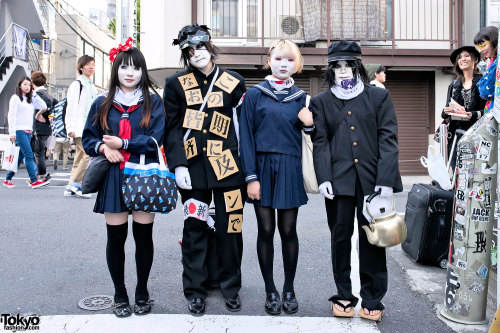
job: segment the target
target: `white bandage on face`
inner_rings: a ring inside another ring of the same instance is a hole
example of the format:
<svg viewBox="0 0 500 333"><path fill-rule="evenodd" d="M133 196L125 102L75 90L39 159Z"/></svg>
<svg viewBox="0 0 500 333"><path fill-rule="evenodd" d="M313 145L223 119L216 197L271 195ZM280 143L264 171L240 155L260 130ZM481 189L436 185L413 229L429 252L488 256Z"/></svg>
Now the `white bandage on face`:
<svg viewBox="0 0 500 333"><path fill-rule="evenodd" d="M198 220L207 222L209 218L209 208L208 204L205 203L195 199L192 198L186 201L185 201L183 209L184 211L184 219L191 217L198 219Z"/></svg>

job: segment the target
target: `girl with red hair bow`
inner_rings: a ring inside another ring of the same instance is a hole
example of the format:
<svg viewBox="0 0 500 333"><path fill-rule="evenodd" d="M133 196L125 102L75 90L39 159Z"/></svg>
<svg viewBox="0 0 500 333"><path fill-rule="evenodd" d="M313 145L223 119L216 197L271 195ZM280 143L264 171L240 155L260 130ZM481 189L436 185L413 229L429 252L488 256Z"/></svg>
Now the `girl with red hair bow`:
<svg viewBox="0 0 500 333"><path fill-rule="evenodd" d="M151 86L144 57L137 48L130 47L125 50L120 47L114 60L111 72L109 90L95 100L91 107L83 133L83 145L86 153L93 158L102 154L112 163L97 196L94 212L104 214L107 228L107 239L106 258L115 289L113 313L119 317L126 317L132 314L124 280L124 269L125 257L124 246L128 231L128 215L132 213L133 221L132 229L136 247L137 285L135 291L135 302L134 311L137 315L150 313L152 302L148 293L147 283L153 260L153 244L152 235L154 214L140 211L130 212L125 205L121 189L124 163L128 161L139 163L141 154L145 154L147 163L158 162L156 141L162 143L165 121L165 116L161 98L155 93L150 93Z"/></svg>

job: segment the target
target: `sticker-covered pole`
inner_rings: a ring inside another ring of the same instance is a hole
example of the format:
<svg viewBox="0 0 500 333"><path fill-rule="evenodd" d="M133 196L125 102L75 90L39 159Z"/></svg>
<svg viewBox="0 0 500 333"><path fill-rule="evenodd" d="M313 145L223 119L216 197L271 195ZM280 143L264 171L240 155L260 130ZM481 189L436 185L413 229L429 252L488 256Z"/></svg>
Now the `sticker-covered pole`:
<svg viewBox="0 0 500 333"><path fill-rule="evenodd" d="M497 57L495 61L497 61L496 79L494 101L494 107L492 111L496 120L499 124L499 135L498 139L500 142L500 66L499 68L498 63L500 56L500 48L497 48ZM499 219L500 211L500 207L498 207L498 199L495 203L495 216L497 220L496 231L496 241L495 246L492 250L495 254L495 258L497 261L497 268L498 266L498 243L500 228L500 217ZM497 278L497 307L500 307L500 279ZM496 189L497 195L497 199L499 196L499 185L500 177L497 176L497 185ZM499 152L498 156L500 156L500 145L498 146ZM500 168L498 168L499 173L500 172ZM500 33L500 26L499 31ZM498 166L498 160L497 163Z"/></svg>
<svg viewBox="0 0 500 333"><path fill-rule="evenodd" d="M465 134L460 140L457 147L457 179L455 185L453 223L447 269L444 307L441 313L445 318L464 324L477 324L485 322L492 236L494 223L494 213L496 194L495 187L497 183L497 168L498 124L491 111L478 120Z"/></svg>

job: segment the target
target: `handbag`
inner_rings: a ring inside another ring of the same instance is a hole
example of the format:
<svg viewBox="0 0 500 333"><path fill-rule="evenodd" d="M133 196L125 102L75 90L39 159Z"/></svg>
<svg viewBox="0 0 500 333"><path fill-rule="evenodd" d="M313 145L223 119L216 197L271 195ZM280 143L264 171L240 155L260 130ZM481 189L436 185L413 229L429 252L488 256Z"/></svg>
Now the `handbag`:
<svg viewBox="0 0 500 333"><path fill-rule="evenodd" d="M303 130L301 131L302 137L302 172L303 178L304 188L307 193L315 194L319 193L319 189L314 168L313 155L313 144L310 135L305 134ZM307 95L306 100L306 108L309 108L310 97L311 96Z"/></svg>
<svg viewBox="0 0 500 333"><path fill-rule="evenodd" d="M98 191L101 187L106 177L109 168L111 164L107 158L103 155L99 155L91 160L85 173L84 176L81 188L82 194L94 193Z"/></svg>
<svg viewBox="0 0 500 333"><path fill-rule="evenodd" d="M156 140L152 137L157 147L157 154L159 163L153 163L145 164L145 154L140 154L140 163L126 162L123 171L122 193L124 202L128 209L135 211L139 211L159 213L167 213L176 208L177 200L177 189L175 179L175 175L169 171Z"/></svg>
<svg viewBox="0 0 500 333"><path fill-rule="evenodd" d="M16 173L18 169L18 163L20 148L13 143L5 150L4 155L2 161L2 169L12 172Z"/></svg>

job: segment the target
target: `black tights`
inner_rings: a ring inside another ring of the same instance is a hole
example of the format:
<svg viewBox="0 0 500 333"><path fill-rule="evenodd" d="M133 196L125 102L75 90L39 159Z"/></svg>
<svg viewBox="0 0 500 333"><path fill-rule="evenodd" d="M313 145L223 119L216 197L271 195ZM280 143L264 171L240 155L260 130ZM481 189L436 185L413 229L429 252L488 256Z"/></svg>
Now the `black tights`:
<svg viewBox="0 0 500 333"><path fill-rule="evenodd" d="M276 224L275 219L275 209L268 207L254 205L258 224L257 251L260 268L264 279L265 285L266 293L277 292L274 282L273 275L273 270L274 248L273 242ZM278 229L281 237L283 262L285 279L283 288L283 292L291 292L295 290L293 286L297 265L299 248L299 244L296 231L296 227L298 208L290 209L278 209Z"/></svg>
<svg viewBox="0 0 500 333"><path fill-rule="evenodd" d="M124 281L125 257L124 247L128 231L128 223L120 225L107 225L107 233L108 237L106 251L107 264L115 287L115 303L125 302L129 301ZM135 297L136 300L146 300L149 296L147 288L147 283L152 265L154 252L152 235L153 223L147 224L141 224L134 221L132 226L136 247L136 255L137 283Z"/></svg>

